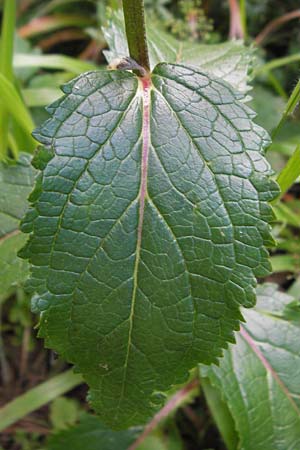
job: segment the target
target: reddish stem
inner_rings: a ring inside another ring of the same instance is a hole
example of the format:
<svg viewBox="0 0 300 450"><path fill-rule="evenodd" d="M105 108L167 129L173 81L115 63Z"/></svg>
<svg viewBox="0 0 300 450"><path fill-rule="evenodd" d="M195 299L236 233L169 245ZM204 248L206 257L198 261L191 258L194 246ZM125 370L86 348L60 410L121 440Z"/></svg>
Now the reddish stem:
<svg viewBox="0 0 300 450"><path fill-rule="evenodd" d="M257 36L255 40L255 43L260 46L267 36L279 27L285 23L291 20L296 18L300 18L300 9L293 11L283 15L280 17L273 20L266 25L263 29Z"/></svg>
<svg viewBox="0 0 300 450"><path fill-rule="evenodd" d="M230 39L243 39L244 37L240 12L239 6L237 0L229 0L230 16L230 28L229 35Z"/></svg>

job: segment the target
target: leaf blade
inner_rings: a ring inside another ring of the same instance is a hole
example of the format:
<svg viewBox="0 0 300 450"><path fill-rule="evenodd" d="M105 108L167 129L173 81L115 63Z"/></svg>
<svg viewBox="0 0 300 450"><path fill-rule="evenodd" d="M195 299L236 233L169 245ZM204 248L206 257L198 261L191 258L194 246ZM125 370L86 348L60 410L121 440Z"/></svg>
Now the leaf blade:
<svg viewBox="0 0 300 450"><path fill-rule="evenodd" d="M292 298L278 291L276 285L266 284L258 287L258 301L255 309L244 312L246 323L237 334L237 344L226 350L219 367L208 368L201 366L200 371L208 376L215 387L220 390L225 398L236 424L240 437L240 445L243 450L249 450L253 448L268 450L275 449L297 448L300 439L299 426L300 421L299 384L297 379L300 363L297 341L299 337L299 326L297 322L287 316L287 310Z"/></svg>
<svg viewBox="0 0 300 450"><path fill-rule="evenodd" d="M101 450L114 450L117 448L120 450L127 450L137 435L137 430L129 430L114 432L101 424L97 417L92 416L85 413L82 417L78 425L52 435L48 440L47 450L60 450L66 448L71 448L75 450L80 450L84 447L88 450L93 450L101 448Z"/></svg>
<svg viewBox="0 0 300 450"><path fill-rule="evenodd" d="M254 302L255 275L268 272L267 253L261 242L271 243L268 221L273 217L267 203L277 192L277 185L267 178L271 171L262 156L262 147L268 143L267 134L251 122L252 114L227 84L185 66L161 64L154 71L150 80L142 81L127 72L91 72L83 75L64 87L65 96L49 108L52 117L35 135L50 151L47 164L41 161L42 177L33 197L33 209L24 223L24 231L32 233L24 253L33 265L31 288L38 293L36 307L42 312L40 333L46 340L46 345L54 348L68 360L76 364L91 388L90 398L94 408L111 427L124 427L146 421L162 402L164 392L185 380L189 370L200 360L206 363L216 361L227 341L233 341L232 331L238 327L240 317L239 304L250 305ZM245 226L241 214L231 221L238 201L253 216ZM256 241L248 252L253 226L257 226ZM234 232L242 232L239 242L235 242ZM234 193L230 188L231 180L235 187Z"/></svg>

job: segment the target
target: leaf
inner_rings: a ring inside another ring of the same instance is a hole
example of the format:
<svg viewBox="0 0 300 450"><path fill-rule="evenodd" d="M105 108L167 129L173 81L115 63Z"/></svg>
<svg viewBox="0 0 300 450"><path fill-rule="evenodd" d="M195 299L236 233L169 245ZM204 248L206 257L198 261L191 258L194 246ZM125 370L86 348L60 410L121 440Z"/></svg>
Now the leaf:
<svg viewBox="0 0 300 450"><path fill-rule="evenodd" d="M159 63L163 62L176 63L182 62L190 65L194 65L199 69L204 70L213 76L221 78L243 93L248 92L247 79L248 70L252 57L253 51L243 45L242 41L232 41L219 44L193 44L190 42L181 42L161 30L157 26L149 25L147 28L149 55L151 67L155 67ZM130 55L129 54L122 11L111 13L111 18L107 27L103 27L103 32L110 49L109 51L104 51L105 57L110 64L114 59Z"/></svg>
<svg viewBox="0 0 300 450"><path fill-rule="evenodd" d="M15 120L26 133L27 133L29 136L34 126L32 119L28 111L22 101L16 89L12 83L1 74L0 75L0 93L1 95L0 100L0 104L4 105L7 109L12 115ZM35 148L35 144L34 140L30 137L32 147Z"/></svg>
<svg viewBox="0 0 300 450"><path fill-rule="evenodd" d="M127 450L136 438L137 434L137 430L113 431L102 425L98 418L88 414L84 414L79 424L69 429L53 435L49 439L47 447L47 450L63 450L67 449L78 450Z"/></svg>
<svg viewBox="0 0 300 450"><path fill-rule="evenodd" d="M211 385L208 378L201 378L201 388L204 395L206 403L208 407L210 415L218 428L220 434L225 445L227 450L237 450L239 441L234 422L227 405L224 400L219 390Z"/></svg>
<svg viewBox="0 0 300 450"><path fill-rule="evenodd" d="M222 393L227 402L240 436L240 450L283 450L300 448L300 387L299 383L300 363L300 352L299 348L300 330L298 316L294 315L296 322L291 319L289 304L293 301L291 297L278 291L276 286L272 284L265 284L257 289L258 298L256 307L251 310L243 310L246 323L236 335L237 345L230 345L229 349L224 352L224 356L220 361L219 367L213 366L209 368L201 366L201 375L209 377L211 381Z"/></svg>
<svg viewBox="0 0 300 450"><path fill-rule="evenodd" d="M131 445L135 442L139 435L141 429L134 428L123 431L113 431L103 425L98 418L89 414L85 413L81 415L79 423L66 430L51 435L48 441L47 450L63 450L67 449L78 450L129 450ZM182 450L182 443L179 433L174 424L169 425L162 430L159 429L147 436L137 448L137 450Z"/></svg>
<svg viewBox="0 0 300 450"><path fill-rule="evenodd" d="M232 341L232 329L238 329L240 317L239 306L252 306L255 301L255 277L269 274L268 252L263 245L272 243L268 222L274 217L268 202L279 192L276 183L269 179L270 169L261 151L269 141L266 132L251 121L253 114L226 83L184 66L159 64L149 79L140 80L132 73L115 71L86 73L64 87L65 96L47 110L53 115L34 135L47 149L36 157L36 163L43 170L31 198L33 207L23 222L23 231L32 233L23 254L33 265L30 286L37 294L35 308L41 311L40 336L44 337L47 345L75 364L91 388L90 399L95 410L110 427L127 427L145 422L163 402L163 393L173 385L182 383L188 376L188 371L200 361L208 364L216 360L228 341Z"/></svg>
<svg viewBox="0 0 300 450"><path fill-rule="evenodd" d="M288 100L279 122L276 128L272 134L273 140L275 137L279 132L283 125L287 120L289 116L293 114L299 103L300 99L300 80L299 80L296 85Z"/></svg>
<svg viewBox="0 0 300 450"><path fill-rule="evenodd" d="M283 195L290 188L300 175L300 145L298 145L295 150L293 154L282 171L280 173L277 178L277 181L281 189Z"/></svg>
<svg viewBox="0 0 300 450"><path fill-rule="evenodd" d="M51 403L50 408L49 416L52 426L56 430L61 430L66 429L70 426L74 425L78 419L79 411L79 405L76 400L61 396L58 397Z"/></svg>
<svg viewBox="0 0 300 450"><path fill-rule="evenodd" d="M254 121L264 128L270 133L274 130L280 120L284 106L284 100L280 97L269 90L265 88L260 85L255 85L251 91L251 95L252 99L248 105L256 111L257 115Z"/></svg>
<svg viewBox="0 0 300 450"><path fill-rule="evenodd" d="M56 54L52 55L41 55L21 53L14 54L14 60L13 64L15 69L19 70L33 68L42 68L64 70L68 71L74 74L79 74L83 71L95 69L95 65L91 63L86 61L82 61L68 56Z"/></svg>
<svg viewBox="0 0 300 450"><path fill-rule="evenodd" d="M0 163L0 188L1 192L0 201L0 296L4 296L12 285L21 283L28 277L28 264L17 257L17 251L25 244L26 238L19 230L19 221L24 214L27 208L27 198L33 186L34 169L30 165L30 156L23 154L16 165L9 164L4 162Z"/></svg>

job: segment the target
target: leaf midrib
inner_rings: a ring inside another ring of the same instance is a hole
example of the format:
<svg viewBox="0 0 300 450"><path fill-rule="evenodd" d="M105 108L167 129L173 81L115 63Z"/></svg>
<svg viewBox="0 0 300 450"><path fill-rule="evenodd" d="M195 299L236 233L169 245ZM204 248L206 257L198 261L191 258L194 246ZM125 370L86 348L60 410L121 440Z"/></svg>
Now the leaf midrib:
<svg viewBox="0 0 300 450"><path fill-rule="evenodd" d="M150 122L151 100L151 83L150 79L141 79L142 99L143 110L142 113L143 120L142 127L142 144L141 167L140 187L139 194L139 215L137 231L137 238L135 262L133 276L133 289L129 319L129 328L127 346L124 367L124 371L122 383L122 387L116 412L115 418L117 418L120 404L124 397L128 368L128 364L132 342L132 338L134 317L134 313L137 295L138 285L138 273L140 261L142 238L144 221L145 203L148 194L147 190L148 176L149 150L150 144Z"/></svg>
<svg viewBox="0 0 300 450"><path fill-rule="evenodd" d="M254 339L246 330L242 325L239 332L240 335L250 348L260 361L265 369L267 373L269 373L276 382L277 384L288 399L296 413L300 418L300 411L297 405L294 401L289 390L267 359L263 354L256 343Z"/></svg>

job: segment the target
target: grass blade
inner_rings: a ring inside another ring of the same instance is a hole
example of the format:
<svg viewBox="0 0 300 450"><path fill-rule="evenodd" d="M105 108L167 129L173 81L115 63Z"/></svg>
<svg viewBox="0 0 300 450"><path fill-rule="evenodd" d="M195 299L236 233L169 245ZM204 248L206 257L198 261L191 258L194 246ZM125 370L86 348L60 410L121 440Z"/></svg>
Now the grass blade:
<svg viewBox="0 0 300 450"><path fill-rule="evenodd" d="M282 126L286 121L289 115L293 113L296 107L300 100L300 80L299 80L294 89L288 101L280 121L273 133L272 136L273 140L275 138Z"/></svg>
<svg viewBox="0 0 300 450"><path fill-rule="evenodd" d="M293 154L282 171L280 173L277 178L277 181L280 186L282 194L284 194L292 185L296 180L300 174L300 145L298 145L295 150Z"/></svg>
<svg viewBox="0 0 300 450"><path fill-rule="evenodd" d="M12 61L13 55L14 33L16 10L16 0L7 0L4 2L2 23L1 46L0 61L0 73L9 81L13 81ZM9 117L7 113L6 108L2 103L0 106L0 159L5 159L7 155L8 134L9 126Z"/></svg>
<svg viewBox="0 0 300 450"><path fill-rule="evenodd" d="M9 113L14 117L16 121L30 137L32 131L35 127L34 123L28 111L20 98L18 93L13 84L10 82L0 73L0 106L5 106ZM35 146L35 142L32 137L32 142Z"/></svg>
<svg viewBox="0 0 300 450"><path fill-rule="evenodd" d="M0 409L0 431L1 431L19 420L23 417L51 401L55 398L67 392L82 383L82 378L78 374L74 374L72 369L56 376L21 395Z"/></svg>
<svg viewBox="0 0 300 450"><path fill-rule="evenodd" d="M296 62L300 61L300 53L295 53L297 54L290 55L286 57L278 58L274 59L271 61L256 68L255 69L252 76L256 77L271 70Z"/></svg>
<svg viewBox="0 0 300 450"><path fill-rule="evenodd" d="M83 61L70 57L62 55L44 55L24 54L20 53L14 55L14 68L21 68L28 67L39 68L52 69L65 70L77 75L83 72L97 69L97 66L94 64L89 62Z"/></svg>

